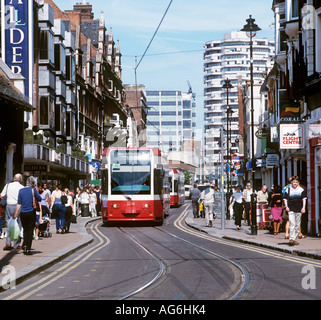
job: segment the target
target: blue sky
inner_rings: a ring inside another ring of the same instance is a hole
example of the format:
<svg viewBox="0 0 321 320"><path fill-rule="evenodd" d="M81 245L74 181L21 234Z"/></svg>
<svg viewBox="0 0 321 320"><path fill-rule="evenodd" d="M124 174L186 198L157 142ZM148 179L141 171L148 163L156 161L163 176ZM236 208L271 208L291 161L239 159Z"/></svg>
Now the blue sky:
<svg viewBox="0 0 321 320"><path fill-rule="evenodd" d="M220 40L224 38L224 33L240 30L251 13L262 30L257 36L274 40L272 0L227 0L223 1L209 0L174 0L147 54L137 69L137 83L145 85L146 90L175 90L188 91L187 81L189 80L197 97L196 101L198 110L197 127L202 128L203 118L203 48L205 42L213 40ZM123 81L126 85L135 83L135 77L133 69L135 65L135 55L139 61L152 37L168 5L171 0L91 0L87 0L93 7L95 18L99 18L103 9L107 28L112 27L115 41L119 40L122 54L123 76ZM76 2L82 2L82 0L53 0L62 10L71 9Z"/></svg>

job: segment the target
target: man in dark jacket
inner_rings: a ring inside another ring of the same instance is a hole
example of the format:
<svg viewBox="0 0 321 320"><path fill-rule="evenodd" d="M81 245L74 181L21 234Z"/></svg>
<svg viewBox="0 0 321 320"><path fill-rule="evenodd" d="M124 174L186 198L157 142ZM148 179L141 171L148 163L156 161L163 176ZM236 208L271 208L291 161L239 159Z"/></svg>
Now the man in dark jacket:
<svg viewBox="0 0 321 320"><path fill-rule="evenodd" d="M201 195L201 193L197 186L197 184L194 184L194 188L190 191L190 197L192 201L193 215L194 218L198 218L199 217L198 212L199 214L199 204L198 202Z"/></svg>

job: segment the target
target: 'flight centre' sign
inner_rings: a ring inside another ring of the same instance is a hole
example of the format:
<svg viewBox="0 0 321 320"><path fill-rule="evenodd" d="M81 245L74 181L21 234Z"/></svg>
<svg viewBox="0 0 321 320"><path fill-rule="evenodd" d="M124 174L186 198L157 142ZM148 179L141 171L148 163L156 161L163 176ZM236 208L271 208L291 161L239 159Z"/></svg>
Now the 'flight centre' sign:
<svg viewBox="0 0 321 320"><path fill-rule="evenodd" d="M2 38L2 58L14 74L21 74L25 79L25 90L24 94L29 98L29 103L32 104L33 57L33 0L1 0L1 4Z"/></svg>

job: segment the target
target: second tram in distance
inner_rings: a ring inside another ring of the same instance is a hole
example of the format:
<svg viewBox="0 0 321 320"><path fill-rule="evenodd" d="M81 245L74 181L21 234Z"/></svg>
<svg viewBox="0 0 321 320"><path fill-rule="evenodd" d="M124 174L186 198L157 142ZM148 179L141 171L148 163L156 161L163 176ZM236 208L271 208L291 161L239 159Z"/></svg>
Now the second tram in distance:
<svg viewBox="0 0 321 320"><path fill-rule="evenodd" d="M170 189L170 205L174 207L177 207L183 205L185 201L185 187L184 180L185 182L184 174L178 170L176 169L170 169L169 177Z"/></svg>

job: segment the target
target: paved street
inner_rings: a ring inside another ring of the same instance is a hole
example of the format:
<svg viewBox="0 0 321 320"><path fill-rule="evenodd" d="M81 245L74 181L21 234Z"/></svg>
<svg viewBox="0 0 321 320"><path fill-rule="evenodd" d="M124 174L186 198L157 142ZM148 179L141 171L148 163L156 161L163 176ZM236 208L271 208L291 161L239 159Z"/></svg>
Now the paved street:
<svg viewBox="0 0 321 320"><path fill-rule="evenodd" d="M294 248L289 246L281 235L277 237L270 235L264 230L259 230L257 236L251 236L247 226L243 226L241 231L235 231L233 220L226 220L225 231L221 230L220 218L216 219L213 228L205 228L205 219L192 219L189 205L185 204L181 208L173 209L162 227L155 228L138 225L131 227L125 225L119 226L102 227L100 219L78 218L78 225L73 225L71 234L58 235L33 242L35 253L32 257L1 251L1 267L10 259L10 264L16 267L17 276L27 276L30 272L39 274L26 280L13 291L7 290L0 294L0 299L103 299L112 300L122 298L156 278L163 263L164 269L158 280L148 288L127 298L137 300L152 300L170 299L189 300L208 299L213 300L228 299L241 290L236 299L319 299L320 290L308 290L302 288L302 268L309 265L315 268L318 280L321 266L320 238L308 238L300 241L300 245ZM245 277L245 284L239 281ZM71 251L83 247L72 254ZM185 281L180 278L183 273ZM244 275L240 274L243 267ZM290 285L287 279L292 279ZM309 256L314 259L302 257Z"/></svg>

